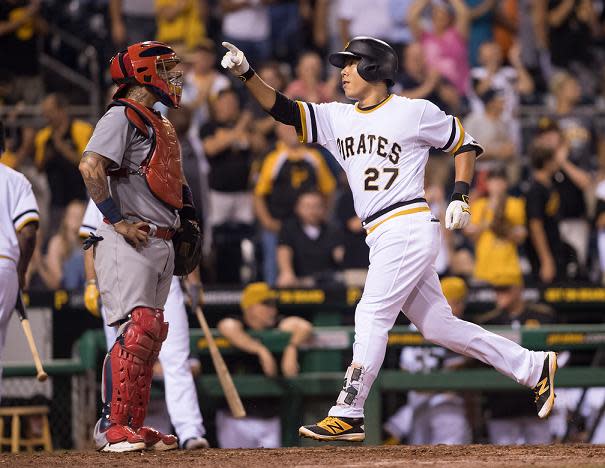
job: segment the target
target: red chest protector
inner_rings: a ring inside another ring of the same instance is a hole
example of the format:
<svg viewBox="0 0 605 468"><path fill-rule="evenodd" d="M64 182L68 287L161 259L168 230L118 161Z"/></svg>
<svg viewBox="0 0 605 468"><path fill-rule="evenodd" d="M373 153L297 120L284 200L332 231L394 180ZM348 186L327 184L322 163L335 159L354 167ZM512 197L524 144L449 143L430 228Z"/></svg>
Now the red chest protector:
<svg viewBox="0 0 605 468"><path fill-rule="evenodd" d="M124 106L127 119L139 131L152 142L150 152L137 171L120 169L107 171L109 176L126 176L132 174L138 174L144 176L149 187L154 196L174 209L179 209L183 208L182 193L182 172L180 147L175 130L170 122L165 118L139 103L129 99L122 98L114 101L110 106ZM151 135L148 127L152 128Z"/></svg>

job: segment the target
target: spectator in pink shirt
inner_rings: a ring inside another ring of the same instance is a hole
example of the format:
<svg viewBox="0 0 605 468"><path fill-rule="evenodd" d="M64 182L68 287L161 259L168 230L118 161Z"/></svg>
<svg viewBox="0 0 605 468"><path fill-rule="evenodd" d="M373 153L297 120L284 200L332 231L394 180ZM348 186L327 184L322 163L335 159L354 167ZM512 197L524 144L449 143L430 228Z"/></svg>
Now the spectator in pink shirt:
<svg viewBox="0 0 605 468"><path fill-rule="evenodd" d="M468 56L468 39L470 23L470 16L469 11L463 0L416 0L409 10L409 25L416 39L421 42L425 52L427 64L438 71L443 76L453 83L460 94L466 96L470 89L470 72ZM431 11L430 28L425 25L421 17L423 12L430 3Z"/></svg>
<svg viewBox="0 0 605 468"><path fill-rule="evenodd" d="M308 102L319 103L330 102L336 99L336 87L339 80L339 75L335 74L329 81L321 81L322 71L322 62L320 56L314 52L305 52L300 57L296 69L296 79L289 84L284 93L292 99L300 99Z"/></svg>

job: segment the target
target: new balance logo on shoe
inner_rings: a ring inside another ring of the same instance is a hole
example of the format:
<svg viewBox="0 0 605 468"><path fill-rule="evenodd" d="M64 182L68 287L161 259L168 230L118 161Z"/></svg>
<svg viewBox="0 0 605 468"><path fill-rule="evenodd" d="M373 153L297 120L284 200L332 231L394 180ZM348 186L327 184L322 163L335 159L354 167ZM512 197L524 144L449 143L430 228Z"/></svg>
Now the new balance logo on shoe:
<svg viewBox="0 0 605 468"><path fill-rule="evenodd" d="M549 390L550 386L548 384L548 378L549 377L545 378L538 383L537 386L540 386L538 394L538 396L540 396Z"/></svg>

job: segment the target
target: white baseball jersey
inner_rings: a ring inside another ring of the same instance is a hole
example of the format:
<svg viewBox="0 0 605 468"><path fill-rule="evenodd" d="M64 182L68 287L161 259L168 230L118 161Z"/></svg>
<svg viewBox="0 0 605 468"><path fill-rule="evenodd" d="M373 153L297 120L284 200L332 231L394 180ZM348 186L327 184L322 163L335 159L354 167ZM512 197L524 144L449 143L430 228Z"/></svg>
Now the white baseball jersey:
<svg viewBox="0 0 605 468"><path fill-rule="evenodd" d="M97 229L99 225L103 222L103 216L91 198L89 201L79 230L79 234L81 238L87 238L89 234L93 234Z"/></svg>
<svg viewBox="0 0 605 468"><path fill-rule="evenodd" d="M424 174L430 148L436 148L453 154L461 150L475 149L479 155L484 150L463 128L458 118L446 114L429 101L391 95L381 103L368 109L361 109L356 105L337 103L315 104L297 101L301 115L302 131L299 135L301 142L321 144L331 152L345 171L353 194L356 213L362 220L379 211L397 203L424 197Z"/></svg>
<svg viewBox="0 0 605 468"><path fill-rule="evenodd" d="M7 258L13 260L18 263L20 255L20 251L18 243L17 234L24 226L30 223L39 221L39 212L37 203L33 193L31 185L24 175L0 163L0 258Z"/></svg>

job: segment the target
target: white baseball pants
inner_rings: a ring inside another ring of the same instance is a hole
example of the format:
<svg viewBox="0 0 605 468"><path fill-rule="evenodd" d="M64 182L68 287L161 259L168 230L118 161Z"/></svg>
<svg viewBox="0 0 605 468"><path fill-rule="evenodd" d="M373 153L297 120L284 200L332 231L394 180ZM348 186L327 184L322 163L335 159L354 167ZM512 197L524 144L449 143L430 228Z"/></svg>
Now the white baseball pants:
<svg viewBox="0 0 605 468"><path fill-rule="evenodd" d="M329 416L363 417L365 400L384 360L388 335L400 311L404 313L428 341L463 355L475 358L494 367L503 374L526 386L535 386L541 374L545 353L530 351L505 338L485 330L477 325L455 318L442 292L434 264L440 248L439 222L433 222L430 211L399 216L382 223L367 236L370 264L363 294L355 312L355 336L352 365L361 367L361 379L353 384L357 391L355 398L348 404L344 402L345 392L341 392L336 404L329 412Z"/></svg>
<svg viewBox="0 0 605 468"><path fill-rule="evenodd" d="M164 318L169 324L168 334L159 354L159 360L162 366L165 385L165 397L168 413L173 426L180 441L183 442L190 438L205 436L205 430L201 413L199 407L196 388L188 361L190 350L189 330L183 294L177 277L173 277L164 310ZM104 320L105 337L108 349L115 343L117 332L117 327L109 327Z"/></svg>
<svg viewBox="0 0 605 468"><path fill-rule="evenodd" d="M216 426L218 443L220 448L277 448L281 447L281 422L279 416L269 418L247 417L238 419L233 417L227 410L218 410L216 414Z"/></svg>
<svg viewBox="0 0 605 468"><path fill-rule="evenodd" d="M552 436L549 420L540 419L536 416L528 416L505 419L493 419L488 421L487 425L490 443L497 445L539 445L550 444L552 441Z"/></svg>
<svg viewBox="0 0 605 468"><path fill-rule="evenodd" d="M12 259L0 258L0 364L2 361L2 355L4 348L7 330L11 315L15 308L19 288L17 271L15 262ZM0 366L0 397L1 395L1 385L2 369Z"/></svg>

